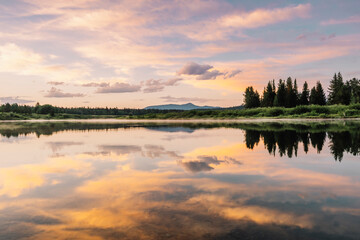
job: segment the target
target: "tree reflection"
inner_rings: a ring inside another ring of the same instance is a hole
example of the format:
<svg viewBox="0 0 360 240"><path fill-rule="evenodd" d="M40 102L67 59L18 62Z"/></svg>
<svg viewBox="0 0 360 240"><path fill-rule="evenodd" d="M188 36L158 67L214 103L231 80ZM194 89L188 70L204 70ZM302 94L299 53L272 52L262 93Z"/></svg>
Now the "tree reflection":
<svg viewBox="0 0 360 240"><path fill-rule="evenodd" d="M344 152L349 153L355 156L360 154L360 131L327 132L323 131L319 132L307 132L292 130L273 131L259 130L259 131L251 129L252 130L245 130L245 141L247 148L252 149L262 140L267 151L274 156L277 152L281 156L286 156L290 158L297 155L299 143L302 143L304 152L307 153L311 147L317 150L317 154L321 152L324 146L327 135L329 140L329 148L335 160L341 162L343 158Z"/></svg>
<svg viewBox="0 0 360 240"><path fill-rule="evenodd" d="M319 154L324 146L327 137L329 141L329 148L336 161L342 161L345 152L355 155L359 155L360 149L360 125L358 121L333 121L289 123L275 122L263 122L259 123L249 122L214 122L210 123L192 122L183 123L179 122L138 122L134 121L128 122L85 122L79 121L69 122L4 122L0 123L0 136L9 138L14 137L25 136L29 134L36 134L37 138L43 135L51 135L58 132L69 131L102 131L137 128L144 128L154 131L163 131L172 133L177 132L182 132L190 134L200 129L227 128L240 129L245 130L245 142L247 148L252 149L262 140L269 153L273 155L277 153L281 156L296 157L298 152L299 144L302 144L304 152L307 153L310 147L315 148Z"/></svg>

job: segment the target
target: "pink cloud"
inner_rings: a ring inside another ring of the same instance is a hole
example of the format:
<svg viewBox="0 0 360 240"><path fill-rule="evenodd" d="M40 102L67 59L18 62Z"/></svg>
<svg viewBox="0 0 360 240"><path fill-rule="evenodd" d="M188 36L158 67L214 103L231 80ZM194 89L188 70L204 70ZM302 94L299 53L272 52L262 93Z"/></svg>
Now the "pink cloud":
<svg viewBox="0 0 360 240"><path fill-rule="evenodd" d="M128 83L121 83L117 82L112 85L110 85L98 88L96 92L97 93L121 93L136 92L140 91L141 87L140 85L132 85Z"/></svg>
<svg viewBox="0 0 360 240"><path fill-rule="evenodd" d="M61 90L54 87L52 87L45 96L45 97L52 98L67 98L80 97L84 97L85 95L81 93L66 93Z"/></svg>
<svg viewBox="0 0 360 240"><path fill-rule="evenodd" d="M360 23L360 15L358 16L352 16L345 19L332 19L325 21L321 22L321 25L325 25L323 26L329 25L346 24L356 23Z"/></svg>
<svg viewBox="0 0 360 240"><path fill-rule="evenodd" d="M289 7L273 9L257 9L249 13L245 13L235 14L223 17L222 24L227 27L253 28L261 27L279 22L286 21L296 18L304 18L309 17L311 6L310 4L300 4L294 7Z"/></svg>

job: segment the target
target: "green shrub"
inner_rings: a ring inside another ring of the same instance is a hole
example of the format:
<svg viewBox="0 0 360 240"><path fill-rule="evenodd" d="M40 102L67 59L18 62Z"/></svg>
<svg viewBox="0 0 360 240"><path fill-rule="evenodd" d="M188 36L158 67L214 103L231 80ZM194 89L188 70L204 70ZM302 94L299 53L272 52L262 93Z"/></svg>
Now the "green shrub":
<svg viewBox="0 0 360 240"><path fill-rule="evenodd" d="M278 107L274 108L270 108L268 109L264 112L264 116L279 116L284 114L284 109L280 108L276 108Z"/></svg>
<svg viewBox="0 0 360 240"><path fill-rule="evenodd" d="M290 114L301 114L306 113L311 111L310 107L308 106L298 106L292 109L290 109Z"/></svg>
<svg viewBox="0 0 360 240"><path fill-rule="evenodd" d="M358 104L353 104L349 106L349 109L353 109L358 110L360 111L360 103L356 103Z"/></svg>
<svg viewBox="0 0 360 240"><path fill-rule="evenodd" d="M358 115L360 115L360 111L355 109L348 109L344 111L344 117L350 117Z"/></svg>

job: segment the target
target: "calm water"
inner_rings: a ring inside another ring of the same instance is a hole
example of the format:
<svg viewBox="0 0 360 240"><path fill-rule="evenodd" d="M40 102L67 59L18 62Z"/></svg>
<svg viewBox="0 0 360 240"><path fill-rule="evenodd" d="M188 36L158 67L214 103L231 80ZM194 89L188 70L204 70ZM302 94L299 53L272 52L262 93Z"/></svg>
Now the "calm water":
<svg viewBox="0 0 360 240"><path fill-rule="evenodd" d="M133 123L45 123L0 123L0 239L360 239L360 124L351 122L288 124L205 123L201 124Z"/></svg>

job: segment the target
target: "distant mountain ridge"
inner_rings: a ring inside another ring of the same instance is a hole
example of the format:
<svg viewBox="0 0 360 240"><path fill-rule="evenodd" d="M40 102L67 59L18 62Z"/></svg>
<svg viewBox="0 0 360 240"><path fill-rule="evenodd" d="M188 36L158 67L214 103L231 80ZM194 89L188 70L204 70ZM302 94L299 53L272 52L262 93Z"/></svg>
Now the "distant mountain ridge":
<svg viewBox="0 0 360 240"><path fill-rule="evenodd" d="M198 106L191 103L186 103L188 104L174 104L160 105L156 105L150 106L143 108L146 110L150 109L165 110L189 110L206 109L220 109L220 107L206 106Z"/></svg>

